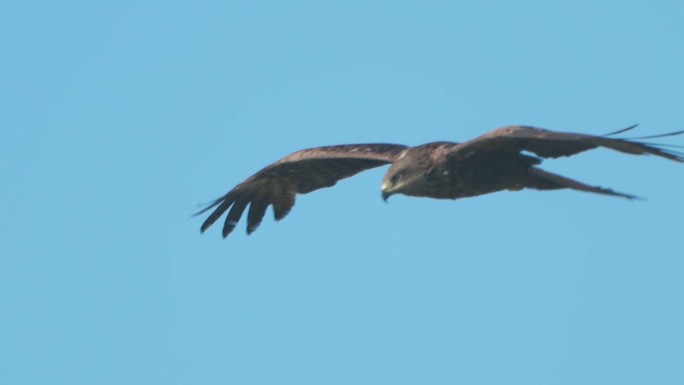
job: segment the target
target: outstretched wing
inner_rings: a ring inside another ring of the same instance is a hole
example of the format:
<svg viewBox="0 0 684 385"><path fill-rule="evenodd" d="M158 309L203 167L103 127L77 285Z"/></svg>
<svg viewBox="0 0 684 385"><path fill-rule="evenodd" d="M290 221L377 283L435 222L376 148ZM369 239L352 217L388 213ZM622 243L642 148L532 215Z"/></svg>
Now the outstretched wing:
<svg viewBox="0 0 684 385"><path fill-rule="evenodd" d="M463 143L452 149L448 156L450 160L461 160L483 156L494 156L495 154L516 153L523 151L531 152L543 158L554 158L574 155L594 148L603 147L629 154L649 154L684 163L684 154L663 148L664 146L623 139L609 138L608 136L627 131L637 126L632 126L605 136L558 132L526 126L506 126L494 130L479 137ZM684 130L670 133L642 138L654 138L682 134Z"/></svg>
<svg viewBox="0 0 684 385"><path fill-rule="evenodd" d="M305 194L318 189L335 185L337 181L354 175L364 170L391 163L407 146L392 144L355 144L320 147L298 151L283 158L264 168L241 183L207 207L196 214L196 216L216 207L202 225L201 229L202 233L230 209L223 226L223 238L227 237L236 226L247 206L250 205L247 217L247 233L251 234L260 224L268 207L272 204L275 219L279 220L285 217L294 205L296 193Z"/></svg>

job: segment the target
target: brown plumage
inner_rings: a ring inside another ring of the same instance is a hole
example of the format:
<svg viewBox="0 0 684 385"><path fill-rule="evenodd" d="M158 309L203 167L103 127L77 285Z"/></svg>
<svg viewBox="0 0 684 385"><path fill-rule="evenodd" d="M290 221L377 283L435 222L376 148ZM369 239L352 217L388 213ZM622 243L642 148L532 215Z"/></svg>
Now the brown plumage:
<svg viewBox="0 0 684 385"><path fill-rule="evenodd" d="M294 205L296 194L305 194L321 188L334 186L338 181L368 169L392 163L382 181L382 196L385 200L391 195L398 193L413 196L447 199L465 198L505 190L516 191L526 188L549 190L566 188L632 199L637 197L604 188L587 185L537 168L544 158L554 158L574 155L587 150L602 147L625 153L639 155L653 155L684 163L684 154L663 148L667 146L608 137L633 129L634 126L603 136L559 132L524 126L505 126L464 143L435 142L413 147L394 144L362 144L319 147L295 152L262 169L196 214L198 215L215 208L200 228L203 232L228 211L223 228L223 236L228 237L249 205L247 216L247 233L251 234L260 224L268 207L273 206L274 218L279 220L285 217ZM647 139L682 134L684 130L670 133L635 139Z"/></svg>

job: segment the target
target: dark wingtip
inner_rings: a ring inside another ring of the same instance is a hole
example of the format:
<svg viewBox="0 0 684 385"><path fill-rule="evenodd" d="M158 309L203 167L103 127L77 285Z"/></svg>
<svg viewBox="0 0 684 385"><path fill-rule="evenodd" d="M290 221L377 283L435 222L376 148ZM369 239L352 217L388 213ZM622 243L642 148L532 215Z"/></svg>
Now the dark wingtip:
<svg viewBox="0 0 684 385"><path fill-rule="evenodd" d="M203 233L210 227L214 224L217 219L222 215L222 211L221 214L217 216L213 214L208 217L203 223L200 228L200 232Z"/></svg>
<svg viewBox="0 0 684 385"><path fill-rule="evenodd" d="M237 222L236 221L232 221L226 220L226 222L222 230L222 236L225 240L228 236L234 229L237 224Z"/></svg>
<svg viewBox="0 0 684 385"><path fill-rule="evenodd" d="M256 225L250 225L248 226L246 231L247 235L251 235L254 231L256 231L259 226L259 224L254 224Z"/></svg>
<svg viewBox="0 0 684 385"><path fill-rule="evenodd" d="M603 135L604 136L611 136L626 132L638 127L639 124L635 124L628 127Z"/></svg>
<svg viewBox="0 0 684 385"><path fill-rule="evenodd" d="M681 131L675 131L666 133L639 137L629 138L631 140L637 140L648 139L661 138L670 136L674 136L684 134L684 130L679 130Z"/></svg>
<svg viewBox="0 0 684 385"><path fill-rule="evenodd" d="M218 206L209 216L202 224L200 228L200 233L203 233L219 219L232 203L232 199L230 197L230 193L229 193L215 200L210 204L206 207L191 216L193 218L202 214L217 206Z"/></svg>
<svg viewBox="0 0 684 385"><path fill-rule="evenodd" d="M272 204L274 218L277 222L281 220L287 216L293 207L295 203L295 193L289 193L281 196L274 200Z"/></svg>
<svg viewBox="0 0 684 385"><path fill-rule="evenodd" d="M203 234L207 229L207 228L211 226L211 224L205 221L202 225L200 229L200 233Z"/></svg>
<svg viewBox="0 0 684 385"><path fill-rule="evenodd" d="M640 201L645 202L647 199L643 197L627 194L621 193L617 193L617 194L626 199L630 201Z"/></svg>
<svg viewBox="0 0 684 385"><path fill-rule="evenodd" d="M230 193L230 192L208 203L202 204L197 205L200 206L207 206L205 207L199 211L191 215L191 218L198 216L206 212L215 207L227 199Z"/></svg>
<svg viewBox="0 0 684 385"><path fill-rule="evenodd" d="M281 220L287 216L291 209L289 207L287 210L281 211L280 212L274 211L274 219L275 221L279 221Z"/></svg>
<svg viewBox="0 0 684 385"><path fill-rule="evenodd" d="M614 196L624 198L631 201L644 201L647 199L638 196L621 192L610 189L603 189L606 194Z"/></svg>

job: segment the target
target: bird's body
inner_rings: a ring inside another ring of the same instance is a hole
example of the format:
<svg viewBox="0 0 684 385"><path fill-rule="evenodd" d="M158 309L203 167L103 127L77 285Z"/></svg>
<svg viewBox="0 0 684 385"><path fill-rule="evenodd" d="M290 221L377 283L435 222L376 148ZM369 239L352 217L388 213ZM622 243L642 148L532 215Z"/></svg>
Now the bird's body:
<svg viewBox="0 0 684 385"><path fill-rule="evenodd" d="M297 151L260 170L203 210L198 215L216 207L200 228L203 232L228 210L223 229L223 236L230 234L248 206L247 229L248 235L258 227L268 206L272 206L276 221L284 218L294 205L296 194L305 194L321 188L333 186L338 180L349 177L364 170L384 165L392 164L383 179L381 188L383 199L398 193L410 196L444 199L456 199L470 197L506 190L515 191L527 188L540 190L571 189L633 199L635 196L589 185L536 168L546 158L569 156L594 148L603 147L630 154L649 154L684 163L684 155L657 145L608 137L631 129L635 126L604 136L565 133L523 126L506 126L463 143L447 142L433 142L414 147L392 144L362 144L327 146ZM649 137L658 137L682 134L683 131Z"/></svg>
<svg viewBox="0 0 684 385"><path fill-rule="evenodd" d="M460 143L448 142L432 142L406 150L405 158L407 165L399 158L392 167L399 170L414 169L418 168L421 172L421 177L417 182L405 185L401 192L405 195L441 199L454 199L471 197L504 190L518 190L524 187L521 183L530 167L541 162L539 159L521 154L514 156L498 156L494 154L485 161L474 162L456 162L450 161L449 155L459 148ZM387 174L392 176L386 179L383 190L391 194L393 184L391 179L395 175L392 169Z"/></svg>

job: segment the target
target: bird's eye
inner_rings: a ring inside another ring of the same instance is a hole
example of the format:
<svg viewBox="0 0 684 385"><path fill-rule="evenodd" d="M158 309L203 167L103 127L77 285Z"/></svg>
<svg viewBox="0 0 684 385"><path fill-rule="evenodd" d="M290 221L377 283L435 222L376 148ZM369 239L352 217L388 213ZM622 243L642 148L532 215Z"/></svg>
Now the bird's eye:
<svg viewBox="0 0 684 385"><path fill-rule="evenodd" d="M394 184L396 184L399 180L401 177L402 176L398 173L394 175L393 175L391 179L391 183Z"/></svg>

